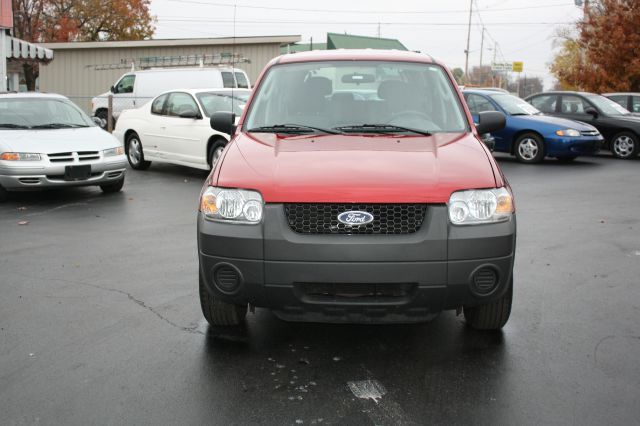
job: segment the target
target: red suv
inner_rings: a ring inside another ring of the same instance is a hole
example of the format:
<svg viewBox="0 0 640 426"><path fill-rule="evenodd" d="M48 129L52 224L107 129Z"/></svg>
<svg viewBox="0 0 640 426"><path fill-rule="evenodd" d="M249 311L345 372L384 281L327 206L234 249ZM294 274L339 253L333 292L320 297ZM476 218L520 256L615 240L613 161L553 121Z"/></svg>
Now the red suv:
<svg viewBox="0 0 640 426"><path fill-rule="evenodd" d="M426 55L410 52L365 50L341 50L289 54L272 60L259 77L254 93L237 123L232 112L217 112L211 117L211 127L233 136L202 190L198 219L198 235L201 305L205 317L212 325L237 325L244 319L248 306L269 308L281 319L292 321L371 323L409 323L429 320L445 309L463 311L468 324L477 329L500 329L507 321L511 310L516 224L511 188L479 135L503 128L505 118L500 112L482 112L475 127L451 73L445 66Z"/></svg>

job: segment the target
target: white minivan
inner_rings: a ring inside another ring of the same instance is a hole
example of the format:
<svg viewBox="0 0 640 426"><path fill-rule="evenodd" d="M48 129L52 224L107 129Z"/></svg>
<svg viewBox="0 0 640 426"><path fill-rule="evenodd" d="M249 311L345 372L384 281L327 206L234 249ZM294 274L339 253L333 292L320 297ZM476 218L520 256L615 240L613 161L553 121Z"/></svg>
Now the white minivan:
<svg viewBox="0 0 640 426"><path fill-rule="evenodd" d="M107 121L108 96L113 94L113 118L117 119L121 111L140 107L162 92L179 88L242 88L251 89L249 79L245 71L237 68L207 67L193 67L189 68L170 68L133 71L125 74L111 87L110 91L97 96L92 99L92 115Z"/></svg>

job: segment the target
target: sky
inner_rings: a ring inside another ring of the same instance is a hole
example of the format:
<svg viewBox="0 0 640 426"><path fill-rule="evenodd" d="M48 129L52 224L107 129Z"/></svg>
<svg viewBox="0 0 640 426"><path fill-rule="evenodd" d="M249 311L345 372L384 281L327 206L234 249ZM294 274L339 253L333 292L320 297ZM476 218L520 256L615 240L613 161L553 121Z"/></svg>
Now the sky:
<svg viewBox="0 0 640 426"><path fill-rule="evenodd" d="M312 37L315 43L326 42L326 32L334 32L399 39L408 49L420 51L441 60L451 68L459 67L464 69L469 15L470 0L375 0L363 1L327 0L312 2L284 0L151 0L151 13L157 18L155 38L229 37L234 35L234 16L235 15L235 36L300 35L303 42L308 43ZM555 81L548 71L548 66L557 50L557 30L570 27L582 17L582 11L573 0L473 0L469 55L469 69L480 64L483 25L485 29L482 63L486 65L495 57L498 62L523 61L526 77L542 77L547 90Z"/></svg>

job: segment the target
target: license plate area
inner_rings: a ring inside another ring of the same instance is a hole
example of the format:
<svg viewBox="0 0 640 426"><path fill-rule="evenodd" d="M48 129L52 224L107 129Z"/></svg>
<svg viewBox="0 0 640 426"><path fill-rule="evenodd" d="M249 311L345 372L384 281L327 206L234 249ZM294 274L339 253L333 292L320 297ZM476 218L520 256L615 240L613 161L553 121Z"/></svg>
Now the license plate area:
<svg viewBox="0 0 640 426"><path fill-rule="evenodd" d="M65 166L65 170L64 179L67 181L74 181L87 180L91 175L91 165L81 165L79 166Z"/></svg>

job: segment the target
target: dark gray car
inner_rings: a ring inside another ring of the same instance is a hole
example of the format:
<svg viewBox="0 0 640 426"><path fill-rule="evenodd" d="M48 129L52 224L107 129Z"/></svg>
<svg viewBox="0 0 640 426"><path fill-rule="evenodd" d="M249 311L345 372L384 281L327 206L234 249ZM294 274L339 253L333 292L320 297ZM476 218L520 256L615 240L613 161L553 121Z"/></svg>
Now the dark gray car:
<svg viewBox="0 0 640 426"><path fill-rule="evenodd" d="M566 118L591 124L598 129L605 139L604 149L610 149L614 156L623 159L628 159L636 157L640 150L640 117L636 117L617 103L603 96L591 93L583 92L556 91L540 93L524 99L545 114Z"/></svg>

